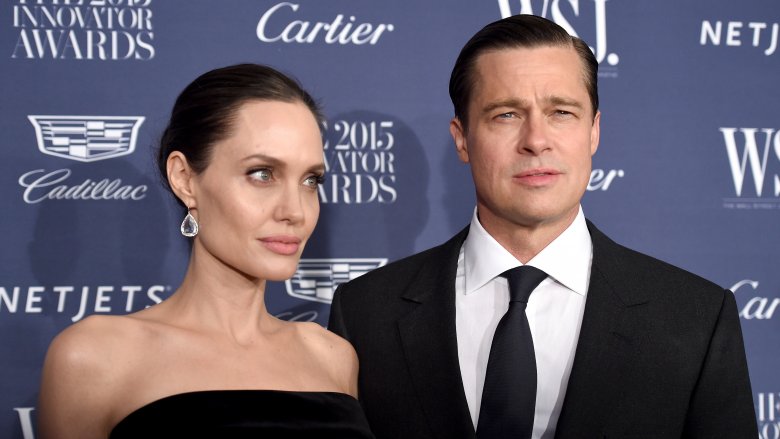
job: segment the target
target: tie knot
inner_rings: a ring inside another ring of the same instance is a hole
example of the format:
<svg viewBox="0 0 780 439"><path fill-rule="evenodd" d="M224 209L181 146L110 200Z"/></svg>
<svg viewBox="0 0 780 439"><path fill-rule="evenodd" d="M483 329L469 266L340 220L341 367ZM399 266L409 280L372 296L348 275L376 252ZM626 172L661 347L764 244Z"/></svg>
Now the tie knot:
<svg viewBox="0 0 780 439"><path fill-rule="evenodd" d="M516 267L505 272L502 274L508 279L510 294L510 302L518 302L527 303L531 292L548 276L545 272L533 266L523 265L525 266Z"/></svg>

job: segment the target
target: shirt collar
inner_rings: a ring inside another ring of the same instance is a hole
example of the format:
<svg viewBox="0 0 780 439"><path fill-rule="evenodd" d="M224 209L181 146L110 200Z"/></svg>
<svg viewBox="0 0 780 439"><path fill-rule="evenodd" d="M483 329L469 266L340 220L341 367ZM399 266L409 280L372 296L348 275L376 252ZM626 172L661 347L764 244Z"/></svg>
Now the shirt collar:
<svg viewBox="0 0 780 439"><path fill-rule="evenodd" d="M577 215L570 226L531 260L527 264L545 271L550 277L565 287L580 295L586 296L592 259L592 244L581 205ZM519 261L493 238L481 225L475 208L472 218L468 235L464 243L465 294L471 294L507 270L522 265Z"/></svg>

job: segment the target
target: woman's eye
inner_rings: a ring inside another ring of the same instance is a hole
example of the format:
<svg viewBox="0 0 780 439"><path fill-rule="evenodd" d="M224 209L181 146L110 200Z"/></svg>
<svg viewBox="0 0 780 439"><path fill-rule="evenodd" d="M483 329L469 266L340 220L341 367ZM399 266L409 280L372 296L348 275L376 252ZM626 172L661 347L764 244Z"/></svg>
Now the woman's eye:
<svg viewBox="0 0 780 439"><path fill-rule="evenodd" d="M310 187L316 187L323 183L324 179L324 177L322 176L314 175L307 177L304 181L304 185Z"/></svg>
<svg viewBox="0 0 780 439"><path fill-rule="evenodd" d="M259 181L266 182L271 181L273 175L271 170L266 168L262 168L264 169L259 169L250 171L250 177L254 179Z"/></svg>

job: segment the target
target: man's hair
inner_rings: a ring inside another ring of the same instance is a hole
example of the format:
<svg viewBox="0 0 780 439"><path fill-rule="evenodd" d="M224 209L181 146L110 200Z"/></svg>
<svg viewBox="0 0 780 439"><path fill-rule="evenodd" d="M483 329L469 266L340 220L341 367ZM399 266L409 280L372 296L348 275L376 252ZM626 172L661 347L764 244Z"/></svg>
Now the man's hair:
<svg viewBox="0 0 780 439"><path fill-rule="evenodd" d="M515 15L486 25L471 38L462 49L453 68L449 85L449 92L456 115L465 129L467 125L468 107L475 82L475 66L477 58L484 52L515 48L532 48L548 46L566 46L574 48L583 64L583 79L590 99L594 117L598 109L598 99L597 80L598 62L587 44L579 38L571 36L560 26L546 19L532 15Z"/></svg>

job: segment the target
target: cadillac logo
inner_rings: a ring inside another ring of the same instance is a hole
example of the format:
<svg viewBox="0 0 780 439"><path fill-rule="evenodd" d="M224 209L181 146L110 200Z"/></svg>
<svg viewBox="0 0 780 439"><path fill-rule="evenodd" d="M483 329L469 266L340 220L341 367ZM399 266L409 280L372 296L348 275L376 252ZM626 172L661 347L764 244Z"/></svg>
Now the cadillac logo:
<svg viewBox="0 0 780 439"><path fill-rule="evenodd" d="M138 131L145 118L141 116L53 116L31 115L27 117L35 128L38 147L42 153L83 162L92 162L131 154L135 148Z"/></svg>
<svg viewBox="0 0 780 439"><path fill-rule="evenodd" d="M285 282L287 293L292 296L297 298L325 303L331 303L335 291L338 285L358 277L376 268L383 266L387 263L387 258L376 258L372 259L358 258L346 259L334 258L332 259L301 259L296 272L293 277Z"/></svg>

